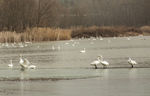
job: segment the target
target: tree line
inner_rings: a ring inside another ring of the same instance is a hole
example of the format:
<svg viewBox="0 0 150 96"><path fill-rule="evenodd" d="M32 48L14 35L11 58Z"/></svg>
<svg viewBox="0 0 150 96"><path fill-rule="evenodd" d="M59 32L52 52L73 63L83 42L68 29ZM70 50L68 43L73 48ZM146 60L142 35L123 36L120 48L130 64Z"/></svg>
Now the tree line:
<svg viewBox="0 0 150 96"><path fill-rule="evenodd" d="M27 29L25 28L40 27L59 27L66 28L74 26L90 26L94 25L101 26L114 26L118 25L135 26L150 25L150 14L149 10L150 6L150 0L0 0L0 30L8 30L21 32L21 31Z"/></svg>
<svg viewBox="0 0 150 96"><path fill-rule="evenodd" d="M58 7L59 5L57 1L58 0L0 0L0 29L3 30L23 30L27 28L36 27L44 27L55 26L57 22L56 21L56 20L58 16L58 11L57 11L59 7Z"/></svg>

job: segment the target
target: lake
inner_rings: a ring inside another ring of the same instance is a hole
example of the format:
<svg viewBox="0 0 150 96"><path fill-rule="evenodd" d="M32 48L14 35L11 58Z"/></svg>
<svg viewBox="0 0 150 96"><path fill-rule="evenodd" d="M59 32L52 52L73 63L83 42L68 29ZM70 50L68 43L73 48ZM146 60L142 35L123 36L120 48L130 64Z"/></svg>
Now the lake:
<svg viewBox="0 0 150 96"><path fill-rule="evenodd" d="M9 44L9 46L3 46L0 44L0 96L43 96L41 95L48 96L102 96L150 96L150 81L150 50L149 52L150 46L150 36L137 36L139 37L134 37L126 38L128 37L107 38L103 38L103 40L93 38L87 39L78 39L66 41L57 41L37 43L28 44L28 46L24 47L14 47ZM30 69L23 71L20 70L19 61L19 54L21 54L29 60L33 64L37 66L37 69L34 70ZM104 59L110 63L107 69L103 69L103 65L98 65L98 69L93 69L95 68L89 64L96 59L98 55L103 55ZM132 68L127 61L129 57L130 57L139 63ZM12 58L14 66L12 69L7 67L9 63ZM86 53L80 53L80 50L84 49L85 47Z"/></svg>

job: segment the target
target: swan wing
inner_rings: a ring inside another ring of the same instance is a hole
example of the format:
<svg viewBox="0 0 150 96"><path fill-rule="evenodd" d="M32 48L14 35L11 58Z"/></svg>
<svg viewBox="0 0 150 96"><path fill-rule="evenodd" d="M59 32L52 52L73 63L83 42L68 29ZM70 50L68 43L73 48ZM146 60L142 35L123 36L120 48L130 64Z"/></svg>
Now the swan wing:
<svg viewBox="0 0 150 96"><path fill-rule="evenodd" d="M30 65L31 64L28 59L24 58L24 62L26 65Z"/></svg>
<svg viewBox="0 0 150 96"><path fill-rule="evenodd" d="M133 60L130 62L133 64L137 64L137 62Z"/></svg>
<svg viewBox="0 0 150 96"><path fill-rule="evenodd" d="M98 60L94 60L96 61L91 62L91 65L96 65L100 63Z"/></svg>
<svg viewBox="0 0 150 96"><path fill-rule="evenodd" d="M101 61L101 64L105 66L108 66L110 64L106 61Z"/></svg>
<svg viewBox="0 0 150 96"><path fill-rule="evenodd" d="M35 69L37 67L34 65L30 65L29 68L31 69Z"/></svg>

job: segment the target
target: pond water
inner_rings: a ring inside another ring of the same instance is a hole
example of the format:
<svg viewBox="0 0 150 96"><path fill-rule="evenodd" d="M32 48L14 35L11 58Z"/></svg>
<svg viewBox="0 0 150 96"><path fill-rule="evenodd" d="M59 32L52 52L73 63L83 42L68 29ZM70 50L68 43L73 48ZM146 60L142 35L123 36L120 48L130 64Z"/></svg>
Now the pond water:
<svg viewBox="0 0 150 96"><path fill-rule="evenodd" d="M77 40L61 41L47 42L28 44L28 46L22 48L9 46L10 47L0 46L0 96L42 96L40 95L49 96L100 96L100 95L105 96L149 96L150 85L149 80L150 82L150 45L149 40L150 42L150 37L146 37L130 37L130 39L125 37L119 38L121 37L115 38L105 38L101 41L100 38L94 39L95 38ZM32 63L38 67L34 70L30 70L22 71L20 70L19 61L19 54L23 54L23 56L27 58ZM98 66L98 69L94 69L93 66L90 66L90 63L97 58L98 55L103 55L104 59L110 63L110 66L108 66L108 69L103 69L101 65ZM128 57L132 58L138 62L138 64L134 66L136 68L129 68L132 66L127 63ZM12 69L8 68L9 63L12 58L14 66ZM86 51L85 53L79 53L84 47Z"/></svg>

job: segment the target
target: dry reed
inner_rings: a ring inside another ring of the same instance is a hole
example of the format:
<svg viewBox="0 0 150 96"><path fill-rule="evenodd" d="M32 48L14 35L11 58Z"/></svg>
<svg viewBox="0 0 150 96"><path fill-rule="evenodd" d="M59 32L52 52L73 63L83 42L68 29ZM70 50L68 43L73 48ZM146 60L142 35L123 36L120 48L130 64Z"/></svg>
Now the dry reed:
<svg viewBox="0 0 150 96"><path fill-rule="evenodd" d="M71 39L71 30L67 29L63 29L57 28L58 29L50 28L33 28L29 29L30 28L26 29L23 33L19 33L7 31L4 31L0 32L0 42L20 42L29 41L34 42L47 41L62 40L67 40Z"/></svg>
<svg viewBox="0 0 150 96"><path fill-rule="evenodd" d="M150 26L144 26L139 28L135 27L117 26L92 26L90 27L80 27L67 29L53 28L27 28L24 32L20 33L15 32L5 31L0 32L0 42L20 42L29 41L34 42L47 41L64 40L68 40L72 38L79 38L84 37L88 38L92 36L93 37L98 37L100 36L105 37L122 36L135 36L140 35L146 33L149 35L150 35Z"/></svg>

